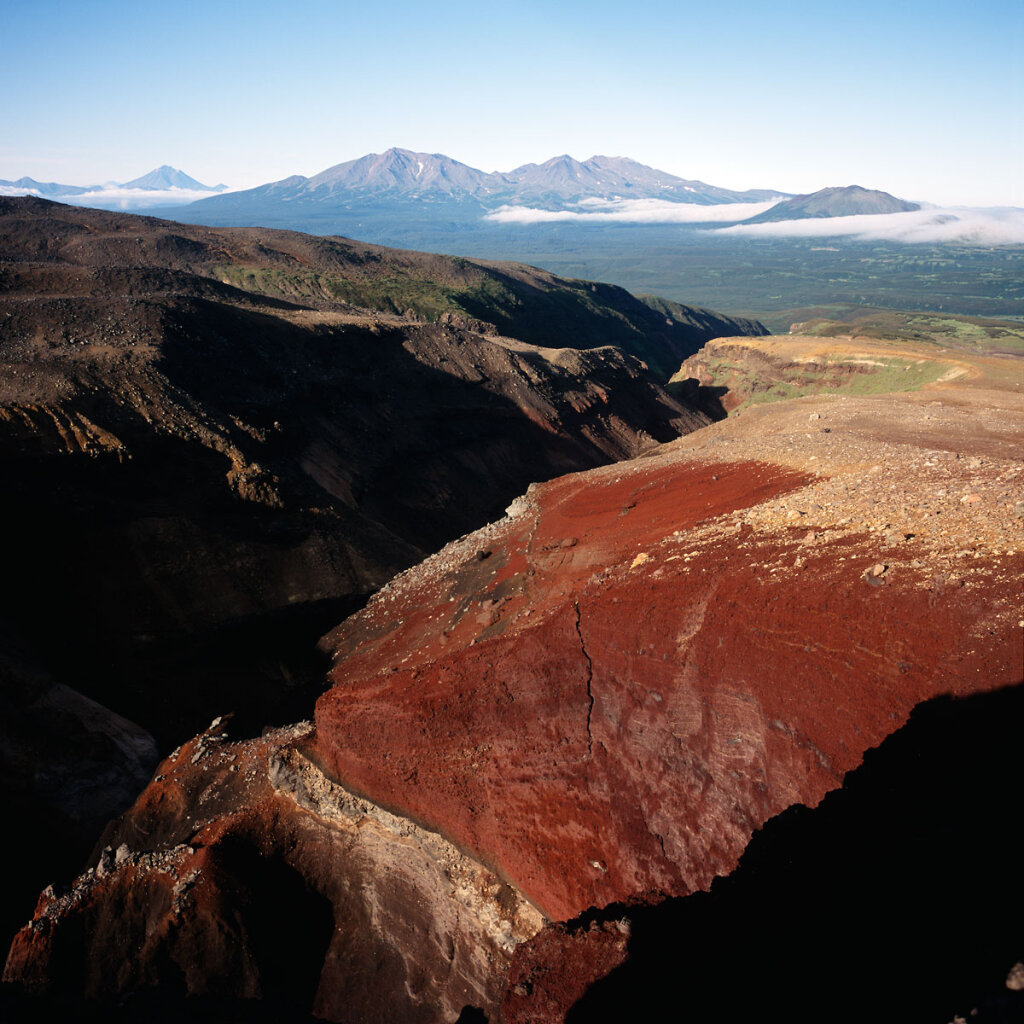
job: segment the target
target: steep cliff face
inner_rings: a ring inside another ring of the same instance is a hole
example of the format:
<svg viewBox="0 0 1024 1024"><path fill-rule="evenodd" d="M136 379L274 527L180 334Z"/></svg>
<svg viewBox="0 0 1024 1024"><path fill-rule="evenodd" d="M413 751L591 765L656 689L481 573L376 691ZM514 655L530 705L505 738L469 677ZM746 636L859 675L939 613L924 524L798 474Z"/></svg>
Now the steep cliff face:
<svg viewBox="0 0 1024 1024"><path fill-rule="evenodd" d="M629 958L592 987L566 1016L564 1008L574 1001L573 986L547 965L562 958L543 956L545 931L518 952L510 977L510 993L546 986L545 999L520 995L518 1007L507 1000L505 1020L593 1022L661 1019L666 1005L678 1006L693 1018L735 1022L780 1018L798 1024L862 1024L866 1019L897 1022L977 1021L981 1024L1014 1024L1024 1018L1024 966L1020 966L1024 889L1019 870L1024 844L1008 807L1015 806L1024 755L1017 738L1024 713L1024 685L965 697L940 697L914 709L909 722L864 756L864 762L815 808L793 806L755 834L734 874L716 881L710 891L648 907L629 907ZM571 932L577 948L594 934L583 921ZM547 1015L546 1004L561 1011Z"/></svg>
<svg viewBox="0 0 1024 1024"><path fill-rule="evenodd" d="M97 1000L160 987L175 995L263 1001L289 1019L312 1014L321 1019L383 1022L455 1020L466 1006L494 1014L499 1007L511 951L541 928L543 917L518 891L438 835L346 791L323 775L307 754L308 725L270 732L259 740L234 742L221 720L175 752L160 765L154 781L111 835L96 864L69 888L47 889L40 898L33 923L16 937L4 975L31 993L73 990Z"/></svg>
<svg viewBox="0 0 1024 1024"><path fill-rule="evenodd" d="M1019 580L1024 564L1019 495L1024 410L1018 392L964 377L930 390L895 397L823 397L757 408L624 463L535 485L498 520L398 576L322 642L335 660L331 687L316 704L315 728L231 745L210 732L169 759L129 814L104 838L108 849L67 894L48 893L12 948L5 977L45 992L69 977L80 992L109 996L162 981L197 995L225 979L221 993L243 997L276 990L260 924L248 925L251 847L296 873L291 909L317 903L335 923L318 938L318 910L301 909L306 977L291 1007L339 1021L363 1019L375 992L388 991L391 1020L450 1020L469 1010L507 1021L561 1021L580 1001L579 1019L602 1019L599 991L620 1014L630 1012L630 978L669 955L658 954L660 907L673 937L691 918L674 903L734 870L752 836L787 807L817 805L928 697L964 698L1021 682ZM215 862L206 897L165 919L174 889L202 865L182 859L155 896L137 874L170 856ZM120 958L120 974L93 970ZM887 928L883 900L872 927ZM182 935L204 958L185 957Z"/></svg>
<svg viewBox="0 0 1024 1024"><path fill-rule="evenodd" d="M294 632L314 639L398 570L496 514L533 480L626 457L706 421L654 386L639 363L616 349L540 347L444 323L428 324L361 310L320 295L314 307L231 287L209 276L233 245L257 259L261 250L249 233L209 232L142 218L63 208L43 202L3 200L0 227L4 305L0 389L0 457L8 493L8 585L0 613L41 644L59 617L75 654L46 659L56 671L91 677L85 690L174 741L222 708L180 690L232 689L225 676L257 675L265 692L253 721L264 725L275 694L309 669L289 646ZM322 241L280 232L290 262L325 271ZM140 675L179 682L173 698L152 715L151 694L121 704ZM259 651L243 668L237 661L239 638ZM267 266L286 259L282 250L267 248ZM277 648L258 637L277 632Z"/></svg>
<svg viewBox="0 0 1024 1024"><path fill-rule="evenodd" d="M665 455L536 487L511 519L399 577L329 639L339 656L332 690L317 702L317 746L331 773L416 819L433 824L501 870L553 919L571 919L591 906L696 890L733 868L753 829L795 801L812 805L926 697L1014 683L1020 642L1014 626L1014 568L986 553L971 561L967 586L936 581L936 565L911 529L892 525L884 539L837 522L845 508L823 510L837 484L759 463L671 460ZM795 516L765 528L762 511L783 502ZM530 821L530 829L509 831L509 821Z"/></svg>
<svg viewBox="0 0 1024 1024"><path fill-rule="evenodd" d="M145 361L58 360L11 359L3 413L3 465L10 498L7 519L20 542L10 548L4 612L30 635L46 635L53 621L36 615L43 606L62 619L75 642L78 673L114 656L127 663L113 674L93 671L99 699L116 702L135 673L186 676L190 661L207 686L217 685L200 648L216 649L223 632L256 632L311 622L310 641L396 572L446 540L488 519L533 479L628 455L702 421L655 388L615 350L562 353L511 350L449 328L393 325L378 332L362 325L306 328L207 310L176 311L178 318ZM157 725L137 702L120 709L174 739L171 721ZM191 698L179 689L166 711L188 721ZM52 393L29 400L14 390L24 377ZM261 659L289 662L293 655L257 642ZM193 730L214 709L204 702L189 721ZM260 677L282 676L250 663Z"/></svg>

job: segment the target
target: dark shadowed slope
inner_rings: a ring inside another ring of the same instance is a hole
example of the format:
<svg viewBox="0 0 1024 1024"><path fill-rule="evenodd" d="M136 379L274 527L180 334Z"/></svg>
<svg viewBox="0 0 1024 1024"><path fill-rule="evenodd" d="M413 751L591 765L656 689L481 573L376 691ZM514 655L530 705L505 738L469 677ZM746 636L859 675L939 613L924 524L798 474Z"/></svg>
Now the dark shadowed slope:
<svg viewBox="0 0 1024 1024"><path fill-rule="evenodd" d="M339 310L350 304L428 322L446 321L487 333L499 333L542 346L587 349L612 344L645 361L660 382L668 378L680 361L710 339L725 335L767 333L761 324L672 303L656 309L617 286L565 278L522 264L463 259L263 228L215 229L62 206L36 199L0 199L0 212L4 217L4 272L11 273L19 262L30 264L36 281L45 289L45 269L55 263L100 268L110 274L146 270L149 276L130 285L134 292L166 290L153 274L189 274L191 290L221 295L220 284L314 309Z"/></svg>

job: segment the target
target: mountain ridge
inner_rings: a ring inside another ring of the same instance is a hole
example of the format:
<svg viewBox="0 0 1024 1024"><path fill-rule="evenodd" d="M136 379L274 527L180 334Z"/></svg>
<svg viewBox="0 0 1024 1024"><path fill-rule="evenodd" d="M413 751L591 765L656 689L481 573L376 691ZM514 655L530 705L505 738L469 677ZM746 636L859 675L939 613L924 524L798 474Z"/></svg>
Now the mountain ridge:
<svg viewBox="0 0 1024 1024"><path fill-rule="evenodd" d="M298 175L225 195L205 198L189 207L190 214L216 215L223 211L258 217L267 200L288 201L290 208L321 208L330 201L362 203L385 199L442 201L463 207L474 216L499 206L533 204L555 209L590 199L658 199L697 205L754 202L785 198L789 193L764 189L733 191L692 179L684 179L622 157L595 156L581 162L564 153L540 164L527 163L508 172L484 172L446 156L393 147L387 151L336 164L308 178Z"/></svg>
<svg viewBox="0 0 1024 1024"><path fill-rule="evenodd" d="M770 209L746 220L743 224L751 224L803 219L840 217L869 214L886 214L915 211L921 208L919 204L902 200L884 191L867 189L857 185L839 187L828 187L812 193L795 196L782 201Z"/></svg>
<svg viewBox="0 0 1024 1024"><path fill-rule="evenodd" d="M228 186L221 184L211 186L204 184L177 168L164 164L128 182L111 181L83 186L52 182L39 182L27 175L15 180L0 180L0 196L14 197L28 195L71 204L91 206L101 209L147 208L153 205L188 202L188 197L183 198L175 193L217 193L226 191Z"/></svg>
<svg viewBox="0 0 1024 1024"><path fill-rule="evenodd" d="M169 165L164 164L135 179L119 184L123 188L133 188L149 190L161 190L171 188L178 188L205 191L223 191L228 187L222 184L214 186L205 185L186 173Z"/></svg>
<svg viewBox="0 0 1024 1024"><path fill-rule="evenodd" d="M619 288L560 280L520 265L479 263L264 229L209 229L124 213L79 208L32 197L0 197L1 288L0 475L4 481L5 587L0 602L0 806L26 830L29 867L0 894L0 932L24 922L41 887L85 857L104 822L122 810L150 774L155 756L229 708L246 708L239 730L292 719L296 694L323 689L316 640L394 575L446 541L493 519L533 481L634 455L708 421L663 390L637 355L677 363L680 347L696 350L712 330L667 319ZM62 621L60 644L45 640L53 620ZM246 662L236 673L223 660L228 651Z"/></svg>
<svg viewBox="0 0 1024 1024"><path fill-rule="evenodd" d="M943 1021L973 1004L976 974L996 989L1017 957L1020 845L1008 821L966 875L954 835L1006 817L1021 762L1013 731L1020 714L1019 554L1014 503L1024 411L1010 360L972 357L973 369L923 393L835 396L828 387L799 401L754 408L627 462L538 483L507 506L505 515L396 577L319 643L335 665L307 723L248 737L221 717L165 758L141 799L102 836L84 872L69 886L48 887L12 945L4 977L35 997L186 1000L217 988L230 1010L261 995L268 1020L373 1019L413 1024L489 1019L522 1024L655 1018L679 992L679 963L701 962L699 1000L716 1020L748 1022L770 1004L800 1023L863 1021L880 1005L887 1020L914 1020L925 996ZM857 797L858 778L921 702L937 695L949 726L875 772L875 798L821 837L804 833L763 852L795 818L821 822L821 808ZM835 994L834 952L821 930L839 931L861 978L876 975L878 934L891 935L890 976L867 992ZM950 900L934 896L956 875L959 946L950 949ZM722 907L723 896L758 878L765 895ZM1004 923L978 950L979 890L984 914ZM760 981L730 1000L738 965ZM968 739L953 723L986 700ZM945 772L922 801L923 763ZM913 975L900 957L913 917ZM975 770L984 750L1012 752ZM938 855L918 880L924 846ZM39 1020L38 1003L17 1020ZM878 869L860 879L865 856ZM129 1020L153 1020L147 1005Z"/></svg>
<svg viewBox="0 0 1024 1024"><path fill-rule="evenodd" d="M52 182L40 182L28 176L24 176L15 180L0 180L0 189L12 190L23 189L27 193L33 193L50 198L61 196L78 195L89 191L93 186L78 186ZM12 194L9 190L0 194Z"/></svg>
<svg viewBox="0 0 1024 1024"><path fill-rule="evenodd" d="M517 185L522 199L532 196L544 197L550 192L568 199L591 198L656 198L702 205L736 202L755 202L783 196L779 191L756 189L742 191L728 190L693 179L685 179L640 163L629 158L596 155L582 162L564 154L538 165L529 163L509 173L507 177Z"/></svg>

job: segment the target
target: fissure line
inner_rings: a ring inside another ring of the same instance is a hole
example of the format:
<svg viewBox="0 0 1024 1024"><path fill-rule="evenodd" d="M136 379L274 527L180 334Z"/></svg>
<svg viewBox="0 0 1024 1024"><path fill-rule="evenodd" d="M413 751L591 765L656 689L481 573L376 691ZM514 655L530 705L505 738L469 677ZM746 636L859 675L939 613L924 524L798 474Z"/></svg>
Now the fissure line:
<svg viewBox="0 0 1024 1024"><path fill-rule="evenodd" d="M594 705L594 698L592 690L593 672L593 665L584 642L581 629L581 614L578 601L574 601L575 615L576 613L575 625L582 653L587 663L587 673L586 684L588 700L588 705L586 722L587 740L588 745L587 760L591 759L593 751L593 740L591 730L591 722Z"/></svg>

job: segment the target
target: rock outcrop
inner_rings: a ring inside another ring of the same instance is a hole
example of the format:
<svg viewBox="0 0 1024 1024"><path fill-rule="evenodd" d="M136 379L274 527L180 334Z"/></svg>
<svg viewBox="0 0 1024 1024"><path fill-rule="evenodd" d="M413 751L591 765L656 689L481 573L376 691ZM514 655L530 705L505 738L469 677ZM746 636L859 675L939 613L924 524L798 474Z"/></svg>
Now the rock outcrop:
<svg viewBox="0 0 1024 1024"><path fill-rule="evenodd" d="M573 918L591 906L706 888L714 876L731 871L754 829L792 803L814 804L927 697L1013 683L1019 670L1014 568L986 552L968 562L970 576L948 583L919 541L890 520L883 535L837 522L832 482L757 462L702 460L667 453L535 487L510 520L470 538L399 578L329 638L338 656L333 689L317 702L317 747L331 774L449 835L502 872L555 920ZM765 508L786 508L781 525L763 520ZM509 831L509 822L528 821L531 828Z"/></svg>
<svg viewBox="0 0 1024 1024"><path fill-rule="evenodd" d="M69 888L48 888L40 898L32 925L16 937L4 975L30 992L72 988L92 999L112 998L143 989L166 988L170 993L267 1001L286 1016L311 1014L330 1020L395 1021L455 1020L465 1006L495 1011L501 1000L510 953L544 923L540 913L515 889L437 835L349 793L325 777L303 751L308 725L270 732L259 740L233 742L221 720L177 750L160 765L155 779L100 852L96 864Z"/></svg>

